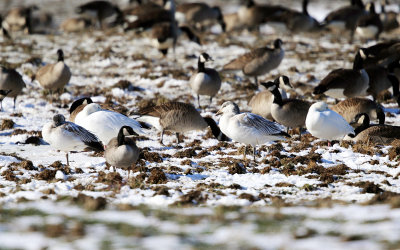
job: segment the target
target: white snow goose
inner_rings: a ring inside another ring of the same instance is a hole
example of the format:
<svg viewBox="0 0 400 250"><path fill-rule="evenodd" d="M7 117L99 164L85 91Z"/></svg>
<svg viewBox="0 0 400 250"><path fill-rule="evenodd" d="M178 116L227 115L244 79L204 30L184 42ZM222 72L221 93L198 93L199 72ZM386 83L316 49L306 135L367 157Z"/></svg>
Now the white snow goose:
<svg viewBox="0 0 400 250"><path fill-rule="evenodd" d="M217 114L222 114L219 125L220 125L221 131L233 140L253 147L253 158L255 162L255 155L256 145L264 144L271 141L282 140L286 138L290 138L290 135L280 129L277 123L272 122L258 115L251 113L241 113L237 105L230 101L226 101L221 107ZM244 158L246 154L244 151Z"/></svg>
<svg viewBox="0 0 400 250"><path fill-rule="evenodd" d="M69 161L68 154L69 151L80 151L88 148L97 151L104 151L103 145L96 136L84 128L76 124L71 122L65 121L65 117L61 114L58 114L53 117L53 121L48 123L43 126L42 131L42 135L44 140L50 144L54 148L58 150L66 152L67 165L69 165Z"/></svg>

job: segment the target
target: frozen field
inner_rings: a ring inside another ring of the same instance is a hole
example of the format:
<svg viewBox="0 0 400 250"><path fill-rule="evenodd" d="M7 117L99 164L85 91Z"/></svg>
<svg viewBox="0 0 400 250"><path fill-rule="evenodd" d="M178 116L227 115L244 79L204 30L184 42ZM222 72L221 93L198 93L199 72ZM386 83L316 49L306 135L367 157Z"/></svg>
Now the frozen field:
<svg viewBox="0 0 400 250"><path fill-rule="evenodd" d="M164 139L165 147L158 142L159 134L154 130L136 143L142 150L142 155L129 179L127 171L107 167L103 156L89 152L70 153L70 166L66 166L65 154L52 149L39 138L42 126L59 113L68 117L69 104L78 97L89 96L96 102L105 103L129 116L146 106L172 100L196 104L196 100L188 85L188 80L197 67L197 56L202 52L208 52L214 59L210 66L220 69L230 60L252 48L268 45L279 36L284 43L285 57L278 69L259 78L270 81L280 74L287 75L293 84L302 83L311 86L315 85L333 69L341 67L350 68L357 48L374 44L362 44L357 38L354 44L348 44L345 36L341 37L326 33L298 35L275 33L273 29L265 25L259 33L244 32L220 35L218 25L212 28L213 33L201 34L202 46L182 38L175 53L163 58L146 36L116 28L105 32L97 31L82 34L16 35L13 43L0 38L0 59L2 63L15 67L23 76L27 86L17 101L17 107L14 112L12 99L5 98L0 118L0 249L122 249L135 248L160 249L400 249L400 140L388 146L344 143L328 147L326 141L318 140L307 133L285 142L260 146L255 164L249 154L247 164L242 159L243 145L232 142L217 142L209 130L186 133L182 144L176 144L174 135L167 133ZM219 117L215 115L223 101L235 100L243 111L249 111L248 100L259 91L252 86L252 80L239 73L222 73L222 88L211 105L201 110L202 115L211 115L217 122ZM71 68L72 78L60 98L49 103L50 96L31 78L41 65L56 62L58 48L63 48L66 64ZM329 10L339 5L342 1L329 1L329 6L325 8L324 1L310 2L310 14L321 20ZM393 100L383 101L387 124L400 125L399 108ZM49 11L57 12L56 23L72 13L74 7L80 1L71 1L63 13L56 7L70 1L49 1ZM236 10L238 3L230 2L222 9L227 12ZM389 34L383 33L382 39L398 38L400 33L395 31ZM304 95L305 100L315 101L311 95ZM35 2L39 1L16 1L10 4ZM201 99L203 106L209 101L205 97ZM290 94L301 96L300 89ZM327 99L327 103L334 104L334 99Z"/></svg>

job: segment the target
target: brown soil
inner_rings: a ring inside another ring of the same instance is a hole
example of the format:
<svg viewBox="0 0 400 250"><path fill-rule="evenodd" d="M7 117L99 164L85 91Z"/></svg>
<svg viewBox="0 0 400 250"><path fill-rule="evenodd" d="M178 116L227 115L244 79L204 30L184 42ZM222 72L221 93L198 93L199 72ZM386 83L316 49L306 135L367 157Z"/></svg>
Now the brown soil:
<svg viewBox="0 0 400 250"><path fill-rule="evenodd" d="M0 126L0 130L4 130L11 129L13 128L15 124L12 120L8 119L3 119Z"/></svg>
<svg viewBox="0 0 400 250"><path fill-rule="evenodd" d="M41 180L52 180L54 179L56 174L56 170L45 169L39 173L35 176L36 179Z"/></svg>
<svg viewBox="0 0 400 250"><path fill-rule="evenodd" d="M230 166L229 167L228 172L233 175L234 174L244 174L246 173L246 169L240 164L236 162L234 163Z"/></svg>
<svg viewBox="0 0 400 250"><path fill-rule="evenodd" d="M95 211L105 209L107 202L105 198L103 197L94 198L90 196L85 195L81 193L77 196L77 197L73 199L74 202L84 207L86 210L91 211Z"/></svg>
<svg viewBox="0 0 400 250"><path fill-rule="evenodd" d="M152 169L149 177L147 181L147 183L152 184L165 184L167 182L167 178L165 174L160 168L156 167Z"/></svg>

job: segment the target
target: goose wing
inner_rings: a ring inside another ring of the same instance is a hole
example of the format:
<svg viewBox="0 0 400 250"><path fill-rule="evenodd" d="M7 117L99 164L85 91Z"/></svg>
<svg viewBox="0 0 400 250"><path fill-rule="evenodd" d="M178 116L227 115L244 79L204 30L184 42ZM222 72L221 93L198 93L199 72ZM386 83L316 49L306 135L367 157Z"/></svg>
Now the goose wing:
<svg viewBox="0 0 400 250"><path fill-rule="evenodd" d="M280 127L275 123L264 118L258 115L251 113L243 113L238 116L242 116L238 119L243 126L251 127L255 128L265 134L274 135L285 135L286 133L282 131Z"/></svg>
<svg viewBox="0 0 400 250"><path fill-rule="evenodd" d="M268 48L258 48L244 54L224 65L223 69L226 70L239 70L243 68L246 64L250 62L254 59L261 56L261 55L267 51L272 51L272 49Z"/></svg>
<svg viewBox="0 0 400 250"><path fill-rule="evenodd" d="M97 136L90 132L84 128L74 123L70 122L66 122L62 125L64 130L76 137L81 141L87 146L94 149L101 151L103 151L103 146L102 144L97 137Z"/></svg>

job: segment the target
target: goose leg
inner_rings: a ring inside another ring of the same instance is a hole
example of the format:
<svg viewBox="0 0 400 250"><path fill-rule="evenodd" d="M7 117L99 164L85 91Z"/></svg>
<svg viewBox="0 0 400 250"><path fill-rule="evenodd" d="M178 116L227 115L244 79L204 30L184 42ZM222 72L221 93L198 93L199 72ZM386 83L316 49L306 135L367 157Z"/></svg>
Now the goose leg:
<svg viewBox="0 0 400 250"><path fill-rule="evenodd" d="M176 132L176 136L178 144L179 143L181 143L180 139L179 138L179 134L180 133Z"/></svg>
<svg viewBox="0 0 400 250"><path fill-rule="evenodd" d="M212 103L212 98L213 98L211 95L210 100L210 107Z"/></svg>
<svg viewBox="0 0 400 250"><path fill-rule="evenodd" d="M258 85L258 79L256 75L255 78L255 84Z"/></svg>
<svg viewBox="0 0 400 250"><path fill-rule="evenodd" d="M163 142L164 130L162 130L160 142L163 146L164 145Z"/></svg>
<svg viewBox="0 0 400 250"><path fill-rule="evenodd" d="M257 147L253 146L253 159L255 163L256 161L256 154L255 156L256 152L256 148Z"/></svg>
<svg viewBox="0 0 400 250"><path fill-rule="evenodd" d="M16 98L18 97L14 97L14 108L13 106L14 110L15 112L16 104ZM1 110L1 109L0 108L0 110Z"/></svg>
<svg viewBox="0 0 400 250"><path fill-rule="evenodd" d="M198 106L200 108L201 108L200 103L200 99L199 94L197 94Z"/></svg>
<svg viewBox="0 0 400 250"><path fill-rule="evenodd" d="M68 151L66 154L67 166L69 166L69 160Z"/></svg>

